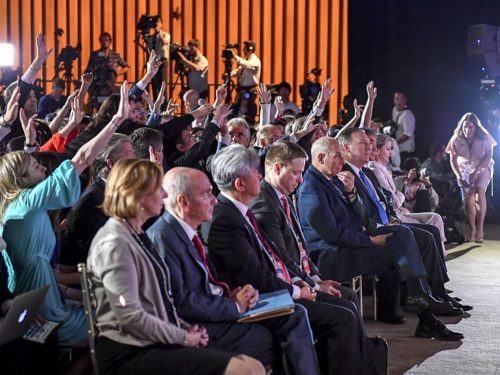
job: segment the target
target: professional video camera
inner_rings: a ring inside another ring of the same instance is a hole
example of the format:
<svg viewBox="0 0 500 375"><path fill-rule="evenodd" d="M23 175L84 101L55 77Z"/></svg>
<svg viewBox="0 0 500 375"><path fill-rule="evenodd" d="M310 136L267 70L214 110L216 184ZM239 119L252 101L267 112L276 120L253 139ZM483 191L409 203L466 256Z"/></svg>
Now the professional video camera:
<svg viewBox="0 0 500 375"><path fill-rule="evenodd" d="M154 16L151 16L147 14L141 16L138 22L136 27L141 33L145 35L149 34L149 30L152 28L155 28L159 17L158 15Z"/></svg>
<svg viewBox="0 0 500 375"><path fill-rule="evenodd" d="M170 44L170 55L171 59L175 61L174 71L180 75L187 75L188 70L180 56L182 53L187 59L191 59L190 52L189 48L178 43L175 42Z"/></svg>
<svg viewBox="0 0 500 375"><path fill-rule="evenodd" d="M388 136L395 138L396 136L397 127L398 127L397 123L395 122L392 119L387 121L383 124L383 126L381 130L382 133Z"/></svg>
<svg viewBox="0 0 500 375"><path fill-rule="evenodd" d="M239 49L240 47L241 46L237 43L231 44L232 43L228 43L223 46L223 48L224 48L222 52L222 58L230 61L234 54L232 50L233 49Z"/></svg>
<svg viewBox="0 0 500 375"><path fill-rule="evenodd" d="M67 81L71 80L72 76L71 70L72 72L73 62L79 57L81 50L81 46L79 42L76 47L68 46L64 47L61 51L57 57L55 64L56 73L57 73L63 70L66 71L64 75Z"/></svg>

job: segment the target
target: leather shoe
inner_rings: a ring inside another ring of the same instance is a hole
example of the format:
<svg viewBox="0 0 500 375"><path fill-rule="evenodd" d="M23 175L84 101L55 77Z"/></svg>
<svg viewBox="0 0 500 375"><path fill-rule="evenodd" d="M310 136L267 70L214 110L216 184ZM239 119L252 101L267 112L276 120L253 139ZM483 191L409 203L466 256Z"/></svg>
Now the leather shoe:
<svg viewBox="0 0 500 375"><path fill-rule="evenodd" d="M460 316L464 314L464 310L460 308L452 308L454 309L450 311L445 313L436 313L436 315L443 316Z"/></svg>
<svg viewBox="0 0 500 375"><path fill-rule="evenodd" d="M406 311L417 312L423 309L429 309L435 314L444 314L450 312L454 309L453 305L449 302L439 301L432 297L433 296L425 295L424 296L412 297L407 297L407 302L405 308Z"/></svg>
<svg viewBox="0 0 500 375"><path fill-rule="evenodd" d="M437 319L432 322L425 322L425 323L421 320L419 320L415 333L415 337L427 338L431 338L439 340L448 341L458 341L463 339L464 337L462 333L452 331L447 328L442 322Z"/></svg>
<svg viewBox="0 0 500 375"><path fill-rule="evenodd" d="M461 309L464 311L469 311L473 309L473 306L469 305L465 305L460 303L459 302L452 298L450 301L455 308L457 309Z"/></svg>
<svg viewBox="0 0 500 375"><path fill-rule="evenodd" d="M394 312L388 314L384 313L379 313L377 317L377 321L378 320L385 323L397 325L406 323L406 317L398 314Z"/></svg>

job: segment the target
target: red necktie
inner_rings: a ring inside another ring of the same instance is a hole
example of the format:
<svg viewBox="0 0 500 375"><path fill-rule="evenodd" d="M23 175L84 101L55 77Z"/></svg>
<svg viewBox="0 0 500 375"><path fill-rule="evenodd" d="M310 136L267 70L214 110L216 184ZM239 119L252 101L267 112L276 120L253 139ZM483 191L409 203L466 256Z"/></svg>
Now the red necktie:
<svg viewBox="0 0 500 375"><path fill-rule="evenodd" d="M283 194L280 199L283 206L291 228L294 234L299 248L302 267L304 271L309 275L311 270L310 269L309 258L300 238L297 233L297 228L296 228L292 219L288 198Z"/></svg>
<svg viewBox="0 0 500 375"><path fill-rule="evenodd" d="M230 293L230 288L226 283L216 280L212 275L209 268L206 257L206 253L201 241L199 237L195 233L192 240L193 244L200 256L202 262L208 274L209 281L211 284L221 288L225 297L228 297Z"/></svg>
<svg viewBox="0 0 500 375"><path fill-rule="evenodd" d="M275 253L272 248L266 240L261 231L251 211L248 209L246 215L250 221L251 224L254 229L256 234L262 245L262 246L270 259L275 269L277 276L284 281L290 284L291 280L290 276L286 267L280 258Z"/></svg>

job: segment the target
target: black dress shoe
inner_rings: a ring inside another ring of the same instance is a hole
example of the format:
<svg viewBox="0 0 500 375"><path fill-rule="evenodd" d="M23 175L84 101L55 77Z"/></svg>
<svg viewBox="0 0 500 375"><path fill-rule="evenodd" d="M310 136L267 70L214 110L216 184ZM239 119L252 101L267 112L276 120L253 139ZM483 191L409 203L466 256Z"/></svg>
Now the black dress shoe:
<svg viewBox="0 0 500 375"><path fill-rule="evenodd" d="M452 298L450 301L454 307L458 309L462 309L464 311L469 311L473 309L473 307L469 305L464 305L460 303L454 299Z"/></svg>
<svg viewBox="0 0 500 375"><path fill-rule="evenodd" d="M464 314L464 310L460 308L452 308L454 309L450 311L445 313L436 313L436 315L443 316L460 316Z"/></svg>
<svg viewBox="0 0 500 375"><path fill-rule="evenodd" d="M439 340L448 341L458 341L464 338L463 334L449 330L442 322L437 319L432 322L423 322L422 319L418 322L415 334L416 337L427 338L431 338Z"/></svg>
<svg viewBox="0 0 500 375"><path fill-rule="evenodd" d="M453 305L449 302L441 301L437 300L431 296L427 295L422 296L414 297L408 297L405 309L406 311L417 312L423 309L429 308L434 314L444 314L450 312L454 309Z"/></svg>
<svg viewBox="0 0 500 375"><path fill-rule="evenodd" d="M394 312L389 314L381 313L378 314L377 319L378 320L385 323L397 325L400 324L404 324L406 321L406 317L405 317Z"/></svg>

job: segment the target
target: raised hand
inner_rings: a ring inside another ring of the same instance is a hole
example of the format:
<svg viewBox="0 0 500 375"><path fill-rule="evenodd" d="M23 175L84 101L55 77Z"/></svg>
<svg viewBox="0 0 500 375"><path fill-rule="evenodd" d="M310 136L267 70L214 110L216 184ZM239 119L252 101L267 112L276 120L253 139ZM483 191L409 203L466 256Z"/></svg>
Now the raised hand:
<svg viewBox="0 0 500 375"><path fill-rule="evenodd" d="M45 36L43 34L39 33L36 37L36 60L41 64L46 61L46 60L52 51L52 48L48 49L47 49Z"/></svg>
<svg viewBox="0 0 500 375"><path fill-rule="evenodd" d="M374 86L374 82L372 81L371 81L367 84L366 88L368 96L369 99L372 100L376 99L377 95L377 87Z"/></svg>
<svg viewBox="0 0 500 375"><path fill-rule="evenodd" d="M82 86L90 87L91 84L93 80L93 73L91 72L87 72L89 73L84 73L81 77L81 82Z"/></svg>
<svg viewBox="0 0 500 375"><path fill-rule="evenodd" d="M151 77L155 76L158 71L159 67L161 66L162 62L160 59L157 59L157 55L155 51L151 50L149 58L147 64L147 74Z"/></svg>
<svg viewBox="0 0 500 375"><path fill-rule="evenodd" d="M277 96L275 99L274 104L276 108L276 114L275 118L280 117L283 115L285 106L284 104L281 96Z"/></svg>
<svg viewBox="0 0 500 375"><path fill-rule="evenodd" d="M224 119L232 112L232 108L231 105L227 104L225 104L217 107L214 112L214 120L215 120L219 123Z"/></svg>
<svg viewBox="0 0 500 375"><path fill-rule="evenodd" d="M261 83L260 82L258 93L263 104L269 104L271 100L271 93L267 88L265 84Z"/></svg>
<svg viewBox="0 0 500 375"><path fill-rule="evenodd" d="M214 107L218 107L220 105L224 103L227 96L227 86L226 84L222 84L216 91L216 99L214 105Z"/></svg>
<svg viewBox="0 0 500 375"><path fill-rule="evenodd" d="M332 80L329 78L323 83L322 88L318 97L319 103L320 108L324 108L330 99L332 95L335 90L332 87Z"/></svg>
<svg viewBox="0 0 500 375"><path fill-rule="evenodd" d="M358 105L357 99L354 99L353 106L354 104L354 116L357 120L358 119L360 118L362 114L364 109L364 105Z"/></svg>
<svg viewBox="0 0 500 375"><path fill-rule="evenodd" d="M116 114L114 116L117 120L122 121L126 120L128 118L129 112L128 88L128 82L124 81L120 88L120 100L118 110Z"/></svg>
<svg viewBox="0 0 500 375"><path fill-rule="evenodd" d="M80 124L84 115L85 115L85 112L81 110L79 96L73 95L74 94L78 92L76 92L71 94L68 98L69 101L70 99L71 112L70 114L68 123L76 124Z"/></svg>
<svg viewBox="0 0 500 375"><path fill-rule="evenodd" d="M19 106L19 101L21 94L21 92L19 86L17 86L7 104L6 111L3 118L7 126L11 126L12 124L16 119L18 114Z"/></svg>
<svg viewBox="0 0 500 375"><path fill-rule="evenodd" d="M154 112L155 112L159 114L161 110L161 106L162 106L165 100L165 94L164 96L166 85L165 81L163 81L159 92L153 107Z"/></svg>
<svg viewBox="0 0 500 375"><path fill-rule="evenodd" d="M28 119L25 113L23 108L22 107L19 111L22 128L25 136L25 144L29 144L31 145L35 144L36 140L36 123L35 121L36 115L33 116Z"/></svg>

